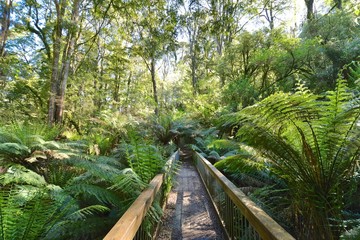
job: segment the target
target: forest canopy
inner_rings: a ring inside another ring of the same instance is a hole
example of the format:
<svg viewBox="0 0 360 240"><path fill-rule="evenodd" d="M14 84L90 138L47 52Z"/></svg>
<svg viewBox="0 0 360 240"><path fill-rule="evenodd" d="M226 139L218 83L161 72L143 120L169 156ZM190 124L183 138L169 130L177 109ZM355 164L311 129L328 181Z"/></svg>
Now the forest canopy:
<svg viewBox="0 0 360 240"><path fill-rule="evenodd" d="M0 7L1 17L0 68L1 100L2 122L14 119L47 119L48 123L76 123L79 128L90 118L104 111L112 111L142 116L155 112L173 110L196 112L206 118L216 112L239 110L279 90L290 92L298 81L304 82L312 91L321 92L334 88L337 75L342 73L352 87L357 86L348 74L352 63L359 60L359 6L356 0L346 1L290 1L285 0L253 1L136 1L94 1L80 0L28 1L3 0Z"/></svg>

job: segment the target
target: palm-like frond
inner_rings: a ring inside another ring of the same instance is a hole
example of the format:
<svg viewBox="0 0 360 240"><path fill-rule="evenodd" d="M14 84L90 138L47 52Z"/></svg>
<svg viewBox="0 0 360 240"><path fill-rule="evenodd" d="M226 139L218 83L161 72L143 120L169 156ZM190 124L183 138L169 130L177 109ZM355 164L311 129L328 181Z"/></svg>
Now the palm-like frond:
<svg viewBox="0 0 360 240"><path fill-rule="evenodd" d="M109 187L109 189L118 191L119 192L128 199L135 199L147 185L131 168L127 168L122 171L122 174L119 174L113 181L113 185Z"/></svg>
<svg viewBox="0 0 360 240"><path fill-rule="evenodd" d="M93 240L98 240L102 239L111 228L115 224L118 219L113 217L105 216L101 217L88 215L85 219L78 221L62 221L55 225L51 230L43 239L50 240L56 239L61 240L76 240L80 239Z"/></svg>
<svg viewBox="0 0 360 240"><path fill-rule="evenodd" d="M83 184L79 183L81 184L76 184L65 187L64 191L68 193L73 196L77 196L81 195L83 199L84 198L87 199L94 198L98 201L103 204L108 204L108 205L120 207L122 200L116 193L105 188L99 186L88 184Z"/></svg>
<svg viewBox="0 0 360 240"><path fill-rule="evenodd" d="M19 187L15 185L7 185L1 187L0 194L0 239L25 239L34 240L43 238L49 230L54 225L63 214L65 210L64 206L61 211L61 209L57 202L53 200L48 190L44 188L26 187Z"/></svg>
<svg viewBox="0 0 360 240"><path fill-rule="evenodd" d="M20 162L25 158L31 155L31 151L27 146L17 143L7 142L5 143L1 143L0 146L0 160L2 160L4 161L8 159L12 159L16 162Z"/></svg>
<svg viewBox="0 0 360 240"><path fill-rule="evenodd" d="M65 221L70 221L75 222L81 220L85 220L88 216L92 216L101 213L106 213L110 211L111 210L107 207L102 205L90 205L92 206L85 207L78 210L70 214L65 217Z"/></svg>
<svg viewBox="0 0 360 240"><path fill-rule="evenodd" d="M13 184L22 185L30 185L40 187L45 187L47 184L44 178L40 175L35 172L28 169L20 165L11 165L6 167L7 169L5 173L1 174L0 175L0 184L3 185L9 185Z"/></svg>
<svg viewBox="0 0 360 240"><path fill-rule="evenodd" d="M56 158L57 151L62 147L61 144L51 140L49 140L50 136L54 137L51 133L52 132L51 128L45 127L42 129L39 127L35 127L27 125L18 124L14 124L4 128L0 129L0 161L2 164L11 163L15 163L23 165L33 170L37 170L37 166L39 162L45 162L50 158ZM56 129L55 133L58 133L59 129ZM38 133L44 134L44 136L39 135ZM47 129L50 133L47 133Z"/></svg>
<svg viewBox="0 0 360 240"><path fill-rule="evenodd" d="M161 171L166 161L165 161L160 153L156 147L152 145L144 144L140 143L133 138L131 144L124 144L125 149L126 147L127 157L129 165L140 178L145 182L149 182L155 175Z"/></svg>
<svg viewBox="0 0 360 240"><path fill-rule="evenodd" d="M359 129L357 125L360 115L359 103L356 97L352 96L348 90L343 80L338 80L336 90L326 94L326 98L312 94L300 85L296 93L292 94L286 93L277 93L267 98L255 105L238 112L227 124L236 124L240 126L237 137L256 149L264 156L272 161L273 171L285 180L292 192L292 196L303 201L297 201L297 210L303 218L299 224L300 237L305 237L311 234L320 238L325 237L331 239L339 234L343 191L340 186L352 177L355 161L359 156ZM323 226L320 231L319 226ZM307 213L309 217L304 216Z"/></svg>

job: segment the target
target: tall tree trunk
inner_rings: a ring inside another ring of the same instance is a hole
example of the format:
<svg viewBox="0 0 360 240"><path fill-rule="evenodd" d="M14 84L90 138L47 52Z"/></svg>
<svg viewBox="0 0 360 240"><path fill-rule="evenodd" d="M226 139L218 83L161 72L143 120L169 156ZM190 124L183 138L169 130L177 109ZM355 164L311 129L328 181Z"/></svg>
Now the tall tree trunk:
<svg viewBox="0 0 360 240"><path fill-rule="evenodd" d="M116 105L118 105L119 101L120 101L119 97L120 85L120 79L119 74L115 74L115 85L113 91L113 99Z"/></svg>
<svg viewBox="0 0 360 240"><path fill-rule="evenodd" d="M193 90L193 94L196 95L198 94L198 85L196 73L197 69L196 42L195 38L196 38L197 27L195 26L192 32L190 28L188 28L189 40L189 49L190 61L191 75L191 79Z"/></svg>
<svg viewBox="0 0 360 240"><path fill-rule="evenodd" d="M153 96L155 103L155 109L154 111L157 116L159 113L159 105L157 89L156 76L155 70L155 66L156 62L154 58L152 58L150 64L151 79L153 88Z"/></svg>
<svg viewBox="0 0 360 240"><path fill-rule="evenodd" d="M126 114L128 111L129 103L130 91L132 76L132 72L130 72L128 78L126 88L126 94L125 107L124 107Z"/></svg>
<svg viewBox="0 0 360 240"><path fill-rule="evenodd" d="M71 59L74 51L76 36L76 29L79 17L79 6L80 0L75 0L73 3L72 17L71 22L72 20L72 28L68 30L67 40L66 41L66 45L63 52L62 61L61 81L60 88L58 94L59 101L57 102L56 109L55 121L62 124L63 117L63 113L65 105L64 103L67 83L69 75Z"/></svg>
<svg viewBox="0 0 360 240"><path fill-rule="evenodd" d="M12 3L14 1L10 0L7 0L1 3L1 5L2 11L0 31L0 57L3 57L5 54L5 50L6 42L8 37L10 24L11 13Z"/></svg>
<svg viewBox="0 0 360 240"><path fill-rule="evenodd" d="M62 24L63 10L65 6L62 6L62 2L55 0L54 1L56 9L56 15L57 17L54 29L53 46L53 55L51 73L51 81L50 92L48 112L48 121L49 125L53 125L56 121L56 108L58 97L57 99L58 94L58 90L60 86L60 56L61 48L62 28Z"/></svg>
<svg viewBox="0 0 360 240"><path fill-rule="evenodd" d="M313 4L314 6L314 0L304 0L306 5L307 11L307 20L312 20L314 17Z"/></svg>
<svg viewBox="0 0 360 240"><path fill-rule="evenodd" d="M55 123L62 123L63 118L64 104L67 83L69 75L70 68L70 64L74 49L76 37L76 29L78 21L79 16L79 12L80 0L76 0L73 2L71 19L73 28L69 28L63 49L62 59L60 63L60 54L62 47L62 32L63 18L65 13L67 2L66 0L61 1L55 0L54 1L56 7L57 19L55 27L53 50L52 72L51 77L51 83L49 103L48 118L48 123L51 125Z"/></svg>

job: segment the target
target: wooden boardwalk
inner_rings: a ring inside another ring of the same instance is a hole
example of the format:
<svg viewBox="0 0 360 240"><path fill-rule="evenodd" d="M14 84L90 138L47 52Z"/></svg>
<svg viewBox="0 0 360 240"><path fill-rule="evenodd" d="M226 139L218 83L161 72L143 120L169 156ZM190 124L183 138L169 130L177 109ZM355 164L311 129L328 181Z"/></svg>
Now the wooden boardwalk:
<svg viewBox="0 0 360 240"><path fill-rule="evenodd" d="M225 239L222 228L219 221L212 204L199 175L194 166L190 162L184 161L182 164L177 176L175 185L169 196L163 219L162 220L163 224L160 230L158 240L182 240L220 240Z"/></svg>

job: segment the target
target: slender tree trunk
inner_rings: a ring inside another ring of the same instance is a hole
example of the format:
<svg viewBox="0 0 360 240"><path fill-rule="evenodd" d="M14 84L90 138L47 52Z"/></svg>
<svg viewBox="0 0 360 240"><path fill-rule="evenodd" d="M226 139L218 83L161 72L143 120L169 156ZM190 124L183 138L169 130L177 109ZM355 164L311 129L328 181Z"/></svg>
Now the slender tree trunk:
<svg viewBox="0 0 360 240"><path fill-rule="evenodd" d="M150 66L151 78L153 89L153 95L155 103L155 109L154 111L157 116L159 113L159 105L157 89L156 76L155 70L155 66L156 62L154 58L152 60L151 58Z"/></svg>
<svg viewBox="0 0 360 240"><path fill-rule="evenodd" d="M8 37L10 24L11 13L12 3L14 1L10 0L7 0L3 2L2 1L1 6L2 10L0 34L0 57L3 57L5 54L5 50L6 42Z"/></svg>
<svg viewBox="0 0 360 240"><path fill-rule="evenodd" d="M65 96L68 78L69 76L71 59L73 55L77 34L76 30L79 18L79 10L80 0L75 0L73 3L72 15L71 20L72 28L68 30L68 34L66 40L66 45L64 49L63 54L61 78L61 82L59 92L58 94L59 100L57 103L55 122L62 123L63 117L63 113L65 105Z"/></svg>
<svg viewBox="0 0 360 240"><path fill-rule="evenodd" d="M113 91L113 98L114 102L116 102L117 105L119 103L119 99L120 83L120 78L118 74L116 74L115 77L115 85Z"/></svg>
<svg viewBox="0 0 360 240"><path fill-rule="evenodd" d="M125 107L125 111L127 114L128 110L129 102L130 93L131 81L132 77L132 73L131 71L128 77L126 89L126 94Z"/></svg>
<svg viewBox="0 0 360 240"><path fill-rule="evenodd" d="M191 79L193 90L193 94L196 95L198 94L198 82L196 74L197 68L196 49L196 42L195 38L196 34L196 27L194 27L193 33L188 27L189 41L189 47L190 61L191 75Z"/></svg>

